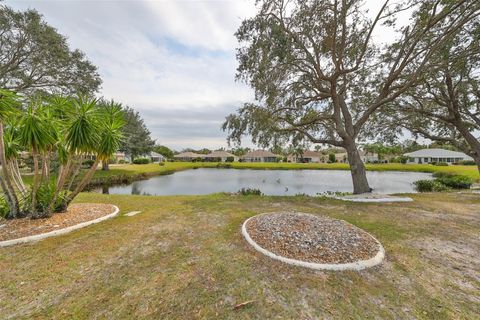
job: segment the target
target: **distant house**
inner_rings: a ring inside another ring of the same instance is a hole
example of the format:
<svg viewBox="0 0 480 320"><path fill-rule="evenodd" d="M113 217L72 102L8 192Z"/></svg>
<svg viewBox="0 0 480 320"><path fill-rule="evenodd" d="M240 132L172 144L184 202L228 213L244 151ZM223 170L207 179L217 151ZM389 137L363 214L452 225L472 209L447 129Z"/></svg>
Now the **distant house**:
<svg viewBox="0 0 480 320"><path fill-rule="evenodd" d="M115 152L113 155L113 162L115 163L119 163L120 161L124 161L126 160L126 156L124 152Z"/></svg>
<svg viewBox="0 0 480 320"><path fill-rule="evenodd" d="M205 155L203 154L199 154L192 152L185 152L183 153L182 153L175 155L174 156L175 159L183 161L191 161L195 159L204 159Z"/></svg>
<svg viewBox="0 0 480 320"><path fill-rule="evenodd" d="M269 151L263 150L257 150L249 152L242 157L242 161L245 162L276 162L279 157L273 153Z"/></svg>
<svg viewBox="0 0 480 320"><path fill-rule="evenodd" d="M151 162L154 163L158 163L163 162L165 161L165 157L162 155L158 153L152 151L149 156Z"/></svg>
<svg viewBox="0 0 480 320"><path fill-rule="evenodd" d="M325 156L318 152L307 150L302 153L304 154L290 154L286 157L288 162L304 163L317 163L324 162Z"/></svg>
<svg viewBox="0 0 480 320"><path fill-rule="evenodd" d="M360 150L359 153L362 162L367 163L371 163L378 162L379 160L378 154L374 153L372 153ZM340 163L348 163L348 156L346 152L342 153L339 153L335 154L336 161Z"/></svg>
<svg viewBox="0 0 480 320"><path fill-rule="evenodd" d="M229 159L233 159L233 161L238 161L239 158L233 154L230 153L225 151L214 151L209 154L205 155L204 158L207 161L221 162L225 162Z"/></svg>
<svg viewBox="0 0 480 320"><path fill-rule="evenodd" d="M409 153L405 153L404 156L409 158L408 159L407 163L414 164L428 163L437 162L442 162L450 164L454 163L458 163L462 161L469 160L470 162L473 158L461 152L453 151L442 149L423 149Z"/></svg>

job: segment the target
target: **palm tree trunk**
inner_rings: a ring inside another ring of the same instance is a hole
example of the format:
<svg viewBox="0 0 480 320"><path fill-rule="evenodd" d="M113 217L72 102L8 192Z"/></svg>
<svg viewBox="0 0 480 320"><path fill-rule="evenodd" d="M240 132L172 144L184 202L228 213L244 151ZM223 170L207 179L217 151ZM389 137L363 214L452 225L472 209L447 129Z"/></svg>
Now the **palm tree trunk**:
<svg viewBox="0 0 480 320"><path fill-rule="evenodd" d="M72 190L72 187L76 178L80 171L82 164L84 160L84 155L81 155L78 163L76 163L74 168L72 176L71 176L69 184L67 190Z"/></svg>
<svg viewBox="0 0 480 320"><path fill-rule="evenodd" d="M36 217L36 207L37 203L36 198L38 189L39 181L39 169L38 154L35 148L34 148L32 153L33 157L34 169L34 176L32 188L31 205L31 210L32 210L31 214Z"/></svg>
<svg viewBox="0 0 480 320"><path fill-rule="evenodd" d="M69 157L66 164L65 165L61 165L60 168L58 177L53 197L51 202L47 210L47 214L51 214L53 211L59 195L62 190L69 172L70 170L72 161L70 157Z"/></svg>
<svg viewBox="0 0 480 320"><path fill-rule="evenodd" d="M18 214L20 210L19 201L11 182L10 174L8 168L8 164L6 160L4 141L4 125L0 121L0 162L2 166L3 179L1 184L5 194L7 198L7 202L9 203L9 207L10 211L9 216L15 218Z"/></svg>
<svg viewBox="0 0 480 320"><path fill-rule="evenodd" d="M17 179L21 189L21 192L26 195L27 189L23 181L20 171L17 159L13 159L12 162L13 171L14 177L15 175Z"/></svg>
<svg viewBox="0 0 480 320"><path fill-rule="evenodd" d="M78 185L77 185L75 189L69 196L67 205L81 192L90 181L94 174L101 160L97 158L94 163Z"/></svg>

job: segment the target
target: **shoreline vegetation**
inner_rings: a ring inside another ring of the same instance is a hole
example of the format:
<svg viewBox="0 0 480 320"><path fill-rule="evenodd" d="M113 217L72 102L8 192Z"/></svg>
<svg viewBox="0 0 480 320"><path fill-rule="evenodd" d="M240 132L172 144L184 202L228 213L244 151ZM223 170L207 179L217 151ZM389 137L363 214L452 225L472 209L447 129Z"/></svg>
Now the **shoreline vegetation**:
<svg viewBox="0 0 480 320"><path fill-rule="evenodd" d="M349 170L349 165L342 163L252 163L238 162L228 163L206 162L168 162L163 165L155 163L140 165L131 164L111 165L111 169L108 171L97 170L88 187L92 188L104 185L126 184L134 181L143 180L156 176L172 174L179 171L203 168L218 168L241 169L266 170ZM464 175L470 177L476 182L480 182L480 176L476 166L468 166L458 165L445 167L426 164L403 164L392 163L388 164L366 164L367 171L388 171L411 172L423 172L428 173L443 172L451 174Z"/></svg>

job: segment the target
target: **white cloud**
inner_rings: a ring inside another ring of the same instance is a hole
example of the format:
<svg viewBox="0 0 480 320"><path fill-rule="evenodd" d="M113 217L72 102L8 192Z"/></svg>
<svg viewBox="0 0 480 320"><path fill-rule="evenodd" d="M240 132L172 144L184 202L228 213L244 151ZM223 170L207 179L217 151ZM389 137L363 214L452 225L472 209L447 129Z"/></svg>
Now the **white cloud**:
<svg viewBox="0 0 480 320"><path fill-rule="evenodd" d="M253 99L250 89L234 80L236 66L235 53L236 41L234 33L244 18L254 14L254 0L198 1L178 1L167 0L146 2L108 1L12 1L7 4L20 9L35 8L44 15L47 21L68 37L72 47L81 49L98 68L103 80L102 95L118 100L133 107L141 113L155 138L177 149L206 143L206 147L216 147L225 146L225 135L219 128L225 116L240 106L242 102ZM210 118L200 122L188 116L192 111L208 114ZM192 132L191 143L185 135L186 127ZM215 113L209 110L221 110ZM208 128L208 132L201 128Z"/></svg>

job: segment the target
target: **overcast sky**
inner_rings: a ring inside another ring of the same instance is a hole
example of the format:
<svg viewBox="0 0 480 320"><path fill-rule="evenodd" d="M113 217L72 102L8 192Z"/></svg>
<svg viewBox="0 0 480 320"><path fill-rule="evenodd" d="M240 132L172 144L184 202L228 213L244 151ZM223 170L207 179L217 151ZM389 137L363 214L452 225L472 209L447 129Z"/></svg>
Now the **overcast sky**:
<svg viewBox="0 0 480 320"><path fill-rule="evenodd" d="M6 3L18 9L36 8L43 15L48 23L57 28L59 32L67 36L72 47L81 49L99 69L103 82L101 93L105 97L114 99L130 106L139 111L157 142L178 150L189 147L195 148L206 147L213 149L226 146L225 134L220 128L226 115L233 112L244 103L253 99L252 91L242 83L235 82L235 72L237 65L235 58L236 39L234 34L243 19L255 15L254 0L208 0L110 1L74 1L70 0L56 1L31 1L14 0ZM375 7L377 0L368 0L369 5Z"/></svg>

